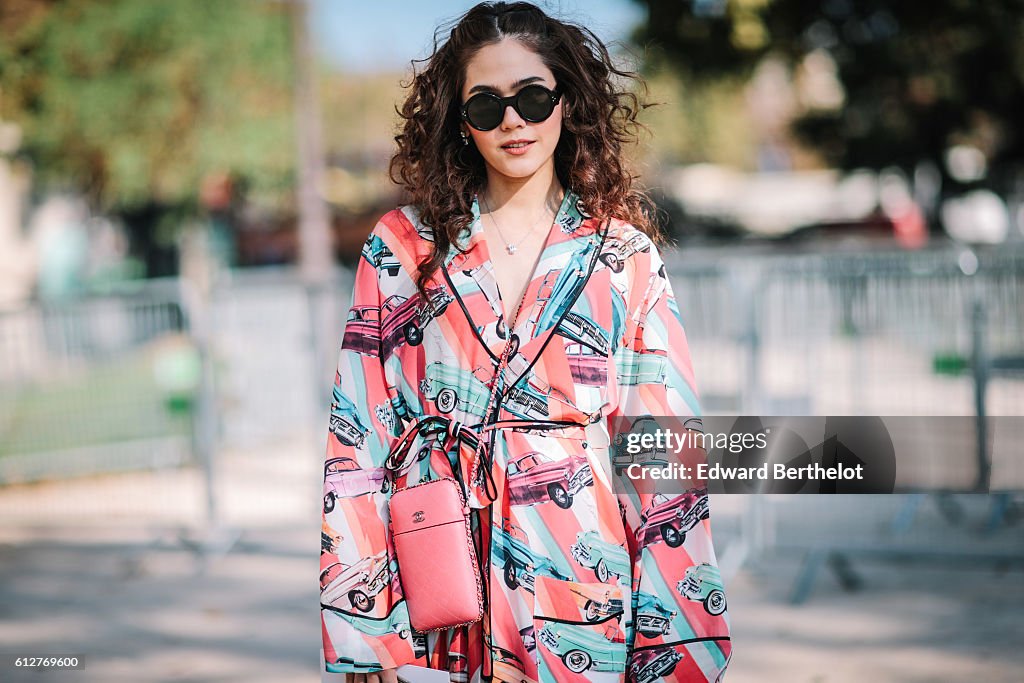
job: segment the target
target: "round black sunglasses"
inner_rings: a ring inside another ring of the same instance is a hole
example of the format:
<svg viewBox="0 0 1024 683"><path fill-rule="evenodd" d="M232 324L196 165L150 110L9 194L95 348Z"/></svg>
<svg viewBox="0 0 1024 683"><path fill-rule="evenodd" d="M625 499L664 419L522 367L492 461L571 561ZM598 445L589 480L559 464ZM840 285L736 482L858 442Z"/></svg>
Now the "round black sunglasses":
<svg viewBox="0 0 1024 683"><path fill-rule="evenodd" d="M481 92L469 98L461 108L461 117L472 127L480 131L489 131L497 127L503 119L506 107L511 106L521 118L532 123L539 123L550 117L561 95L557 90L553 91L541 85L532 84L524 87L512 96L502 97L490 92Z"/></svg>

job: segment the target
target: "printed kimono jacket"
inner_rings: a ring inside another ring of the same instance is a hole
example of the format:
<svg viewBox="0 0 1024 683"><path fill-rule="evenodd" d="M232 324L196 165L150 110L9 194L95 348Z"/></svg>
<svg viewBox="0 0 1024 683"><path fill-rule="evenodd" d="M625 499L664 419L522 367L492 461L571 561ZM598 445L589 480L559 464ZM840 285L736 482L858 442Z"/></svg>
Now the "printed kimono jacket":
<svg viewBox="0 0 1024 683"><path fill-rule="evenodd" d="M712 544L706 487L672 496L615 491L608 454L609 420L617 416L700 416L699 398L683 325L659 252L646 234L622 221L591 218L574 193L567 191L529 283L513 330L506 321L518 302L502 302L475 202L473 219L429 284L427 301L415 290L416 264L430 252L432 235L409 206L385 214L366 241L360 258L335 376L325 467L320 585L325 667L334 672L372 672L409 663L449 671L453 681L717 681L723 676L732 651L725 595ZM469 483L472 448L441 446L453 443L425 430L396 450L399 439L423 415L454 420L489 443L470 497L486 596L485 618L469 626L418 634L412 629L387 524L389 492L426 479L453 475L449 455ZM509 334L515 336L508 364L500 377L494 372ZM500 382L492 414L485 415L492 380Z"/></svg>

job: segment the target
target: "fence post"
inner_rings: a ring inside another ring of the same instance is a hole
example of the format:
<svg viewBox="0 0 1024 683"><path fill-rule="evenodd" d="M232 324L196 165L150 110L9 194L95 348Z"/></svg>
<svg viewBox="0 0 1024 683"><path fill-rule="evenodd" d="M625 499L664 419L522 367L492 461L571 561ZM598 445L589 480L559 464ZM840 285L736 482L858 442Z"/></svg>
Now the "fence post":
<svg viewBox="0 0 1024 683"><path fill-rule="evenodd" d="M986 492L989 488L991 465L988 454L986 392L990 364L985 342L986 315L984 303L975 291L971 307L971 363L974 386L974 396L976 419L976 440L978 475L975 487L978 492Z"/></svg>
<svg viewBox="0 0 1024 683"><path fill-rule="evenodd" d="M195 447L202 467L205 503L205 515L204 526L196 537L191 537L186 530L179 535L179 541L196 553L199 563L196 574L204 574L213 558L228 553L240 539L241 531L223 526L218 505L217 469L218 431L218 403L212 343L213 338L212 289L209 282L201 279L197 285L182 277L179 282L182 301L185 305L193 339L197 347L201 363L201 384L195 410Z"/></svg>
<svg viewBox="0 0 1024 683"><path fill-rule="evenodd" d="M736 305L736 315L734 319L737 341L746 351L746 373L740 389L740 413L744 415L759 415L765 410L762 394L760 356L761 344L759 332L759 297L764 293L769 277L762 268L753 264L741 262L730 267L729 274ZM749 560L751 565L756 566L764 559L767 548L765 541L767 527L765 516L768 505L760 493L748 494L741 524L741 537L742 557Z"/></svg>
<svg viewBox="0 0 1024 683"><path fill-rule="evenodd" d="M761 269L749 263L736 264L729 267L729 279L736 305L733 323L737 342L746 349L745 379L739 388L740 400L740 413L747 415L759 415L762 409L759 354L760 356L760 342L758 328L757 291L763 291L764 284Z"/></svg>

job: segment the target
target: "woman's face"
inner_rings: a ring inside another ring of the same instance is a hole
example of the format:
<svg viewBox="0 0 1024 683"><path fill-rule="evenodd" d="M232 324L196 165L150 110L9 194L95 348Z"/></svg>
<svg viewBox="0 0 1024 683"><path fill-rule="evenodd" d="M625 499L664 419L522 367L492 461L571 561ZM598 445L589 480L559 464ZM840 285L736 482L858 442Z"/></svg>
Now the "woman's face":
<svg viewBox="0 0 1024 683"><path fill-rule="evenodd" d="M480 131L462 121L462 128L470 137L491 171L513 179L528 178L549 163L553 165L553 155L560 136L562 124L562 103L561 99L548 119L538 123L531 123L521 118L512 106L506 106L501 124L490 131ZM545 65L539 55L515 39L508 38L481 48L467 64L461 104L478 92L492 92L502 97L512 96L526 85L536 83L554 90L557 84L552 73Z"/></svg>

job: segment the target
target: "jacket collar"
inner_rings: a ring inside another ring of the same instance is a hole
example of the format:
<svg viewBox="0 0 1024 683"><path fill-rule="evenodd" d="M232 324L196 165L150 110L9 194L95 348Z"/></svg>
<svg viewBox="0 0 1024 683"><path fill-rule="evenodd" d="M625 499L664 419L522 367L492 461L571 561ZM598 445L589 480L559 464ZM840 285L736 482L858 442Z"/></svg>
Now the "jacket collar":
<svg viewBox="0 0 1024 683"><path fill-rule="evenodd" d="M474 194L471 210L472 217L469 225L463 229L451 246L445 260L445 264L462 269L478 266L490 257L488 251L493 245L484 248L480 248L485 242L478 194ZM555 223L563 234L576 238L591 235L597 230L585 209L579 196L573 190L566 190L555 217ZM552 244L550 237L545 246L545 250ZM460 248L464 255L453 262L459 254Z"/></svg>

